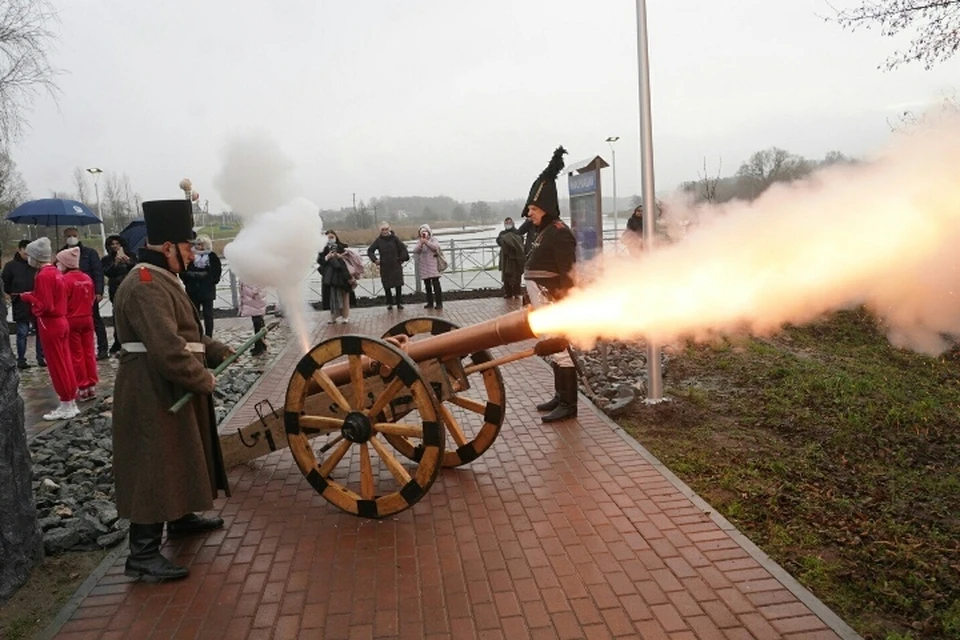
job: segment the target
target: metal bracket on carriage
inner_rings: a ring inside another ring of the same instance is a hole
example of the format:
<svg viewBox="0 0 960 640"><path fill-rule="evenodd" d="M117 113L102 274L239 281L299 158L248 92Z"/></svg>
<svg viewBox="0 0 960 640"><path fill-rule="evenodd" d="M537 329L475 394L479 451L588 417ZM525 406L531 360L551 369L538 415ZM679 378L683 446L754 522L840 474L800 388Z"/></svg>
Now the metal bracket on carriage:
<svg viewBox="0 0 960 640"><path fill-rule="evenodd" d="M255 411L263 427L263 431L265 439L271 451L276 451L277 449L270 427L264 414L261 408L264 405L269 408L269 416L273 418L278 418L279 414L273 406L269 399L264 399L254 405ZM251 433L251 438L252 442L248 445L244 437L242 430L238 428L237 430L241 443L248 448L254 447L259 440L260 432Z"/></svg>

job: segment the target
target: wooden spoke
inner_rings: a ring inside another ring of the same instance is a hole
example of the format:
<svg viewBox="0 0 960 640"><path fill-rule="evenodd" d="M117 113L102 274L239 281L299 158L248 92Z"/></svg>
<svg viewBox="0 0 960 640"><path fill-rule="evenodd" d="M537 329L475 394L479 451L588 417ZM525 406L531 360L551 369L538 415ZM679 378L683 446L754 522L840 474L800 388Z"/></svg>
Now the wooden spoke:
<svg viewBox="0 0 960 640"><path fill-rule="evenodd" d="M339 431L343 426L343 419L309 415L304 415L299 418L300 426L305 429L312 429L324 432Z"/></svg>
<svg viewBox="0 0 960 640"><path fill-rule="evenodd" d="M452 413L445 403L440 405L441 415L443 422L457 446L461 447L467 444L468 440L461 427Z"/></svg>
<svg viewBox="0 0 960 640"><path fill-rule="evenodd" d="M438 476L444 457L445 437L441 430L438 393L433 385L433 372L428 376L404 351L383 340L357 335L343 335L321 342L303 356L291 376L286 392L284 411L277 419L282 425L292 454L300 470L320 496L343 511L363 518L385 518L411 507L424 496ZM414 443L419 447L416 459L408 462L386 446L385 438ZM402 376L374 375L370 363L379 363L380 371L403 372ZM310 442L318 433L324 441L322 446ZM405 422L393 422L408 414L412 416Z"/></svg>
<svg viewBox="0 0 960 640"><path fill-rule="evenodd" d="M322 477L327 478L333 470L340 462L349 449L352 444L349 440L343 440L333 451L320 467L319 472Z"/></svg>
<svg viewBox="0 0 960 640"><path fill-rule="evenodd" d="M398 483L403 486L410 482L411 477L407 471L386 447L380 442L378 438L374 437L369 441Z"/></svg>
<svg viewBox="0 0 960 640"><path fill-rule="evenodd" d="M422 425L417 425L401 423L374 423L374 430L381 433L420 439L424 438Z"/></svg>
<svg viewBox="0 0 960 640"><path fill-rule="evenodd" d="M376 417L383 410L404 386L403 381L396 376L387 386L375 401L370 409L364 412L369 416Z"/></svg>
<svg viewBox="0 0 960 640"><path fill-rule="evenodd" d="M450 402L467 410L481 415L485 413L486 409L486 404L472 399L461 396L453 396L450 400Z"/></svg>
<svg viewBox="0 0 960 640"><path fill-rule="evenodd" d="M313 374L313 378L337 405L345 412L351 412L351 406L339 389L322 369L318 368Z"/></svg>
<svg viewBox="0 0 960 640"><path fill-rule="evenodd" d="M360 355L349 355L350 373L350 379L354 394L354 404L353 408L358 411L362 410L365 403L363 363Z"/></svg>
<svg viewBox="0 0 960 640"><path fill-rule="evenodd" d="M361 497L365 500L373 500L375 496L374 480L368 445L362 442L359 447L360 455Z"/></svg>
<svg viewBox="0 0 960 640"><path fill-rule="evenodd" d="M344 436L340 435L326 443L315 452L319 454L323 454L344 440Z"/></svg>

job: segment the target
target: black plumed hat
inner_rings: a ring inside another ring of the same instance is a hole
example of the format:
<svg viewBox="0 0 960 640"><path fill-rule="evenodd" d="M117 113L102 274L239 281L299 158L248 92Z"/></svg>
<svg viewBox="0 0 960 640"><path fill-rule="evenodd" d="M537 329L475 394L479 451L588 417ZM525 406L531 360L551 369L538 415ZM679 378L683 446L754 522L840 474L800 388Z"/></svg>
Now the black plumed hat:
<svg viewBox="0 0 960 640"><path fill-rule="evenodd" d="M529 213L529 206L534 205L543 210L548 214L560 218L560 213L558 195L556 184L556 180L564 165L563 156L568 152L560 145L554 152L550 161L544 170L532 184L522 215L526 217Z"/></svg>
<svg viewBox="0 0 960 640"><path fill-rule="evenodd" d="M191 201L183 199L169 200L146 201L142 203L143 212L147 235L147 243L153 245L161 245L167 242L178 243L191 241L194 234L193 229L193 214Z"/></svg>

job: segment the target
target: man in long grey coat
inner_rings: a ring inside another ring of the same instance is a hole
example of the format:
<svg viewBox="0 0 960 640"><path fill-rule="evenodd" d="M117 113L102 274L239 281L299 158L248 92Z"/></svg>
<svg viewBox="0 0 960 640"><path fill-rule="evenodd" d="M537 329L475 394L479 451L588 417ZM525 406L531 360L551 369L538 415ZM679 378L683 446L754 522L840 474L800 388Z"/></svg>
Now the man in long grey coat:
<svg viewBox="0 0 960 640"><path fill-rule="evenodd" d="M121 346L120 364L115 383L113 413L114 470L118 514L130 520L130 554L124 569L127 576L163 580L187 577L188 569L175 565L159 552L165 522L169 535L205 532L223 527L222 518L201 518L193 512L211 509L219 490L228 490L211 397L216 382L208 367L220 363L232 350L204 335L199 316L177 277L191 260L192 210L187 200L143 202L147 244L138 254L139 263L119 286L114 301L114 319ZM174 415L167 409L187 391L196 394L192 402Z"/></svg>

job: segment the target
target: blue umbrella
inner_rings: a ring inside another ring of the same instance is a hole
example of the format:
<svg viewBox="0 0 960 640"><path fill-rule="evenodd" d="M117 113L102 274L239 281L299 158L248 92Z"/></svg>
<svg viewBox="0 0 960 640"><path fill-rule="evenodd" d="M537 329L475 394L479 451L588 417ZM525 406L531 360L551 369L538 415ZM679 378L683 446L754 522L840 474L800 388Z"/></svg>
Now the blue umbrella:
<svg viewBox="0 0 960 640"><path fill-rule="evenodd" d="M31 224L43 226L82 226L102 223L101 219L84 204L73 200L61 199L41 199L24 203L13 210L6 216L6 220L19 224Z"/></svg>
<svg viewBox="0 0 960 640"><path fill-rule="evenodd" d="M83 226L96 224L100 226L101 239L105 238L102 220L81 202L65 199L51 199L36 200L24 203L16 208L7 215L5 219L18 224L30 224L49 227L54 226L59 237L59 226Z"/></svg>
<svg viewBox="0 0 960 640"><path fill-rule="evenodd" d="M146 244L146 227L143 219L139 218L132 221L120 232L119 236L123 239L132 255L136 255L137 250Z"/></svg>

